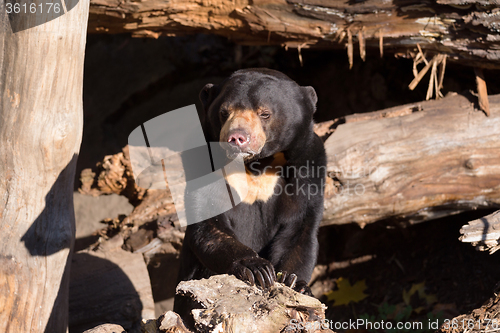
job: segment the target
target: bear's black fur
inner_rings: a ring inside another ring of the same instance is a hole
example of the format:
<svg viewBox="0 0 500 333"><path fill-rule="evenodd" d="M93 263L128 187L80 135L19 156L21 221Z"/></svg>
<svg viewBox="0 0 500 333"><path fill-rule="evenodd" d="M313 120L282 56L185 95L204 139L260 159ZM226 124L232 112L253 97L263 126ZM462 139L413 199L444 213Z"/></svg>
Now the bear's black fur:
<svg viewBox="0 0 500 333"><path fill-rule="evenodd" d="M206 278L212 275L227 273L265 288L273 284L277 273L283 282L301 292L308 291L307 285L316 261L318 249L317 234L323 210L323 191L326 167L326 157L322 141L313 131L313 117L317 100L313 87L302 87L280 72L267 69L247 69L237 71L219 85L207 84L199 94L204 107L204 117L202 124L207 141L221 141L230 143L230 155L241 154L245 161L250 187L248 196L234 208L218 216L188 226L182 248L179 281ZM176 299L175 311L184 316L186 304ZM200 204L208 198L199 198ZM228 180L230 186L235 186Z"/></svg>

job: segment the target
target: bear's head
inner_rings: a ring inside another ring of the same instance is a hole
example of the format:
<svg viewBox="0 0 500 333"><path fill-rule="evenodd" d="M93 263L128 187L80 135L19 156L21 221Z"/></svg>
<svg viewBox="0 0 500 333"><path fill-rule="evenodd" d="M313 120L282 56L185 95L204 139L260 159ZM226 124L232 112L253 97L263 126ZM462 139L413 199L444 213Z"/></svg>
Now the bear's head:
<svg viewBox="0 0 500 333"><path fill-rule="evenodd" d="M271 156L276 153L286 151L300 144L302 137L312 132L313 116L316 108L317 96L313 87L301 87L287 76L280 72L268 69L246 69L237 71L219 85L207 84L200 93L200 99L204 108L204 130L208 141L217 141L224 142L229 156L233 157L240 154L246 162Z"/></svg>

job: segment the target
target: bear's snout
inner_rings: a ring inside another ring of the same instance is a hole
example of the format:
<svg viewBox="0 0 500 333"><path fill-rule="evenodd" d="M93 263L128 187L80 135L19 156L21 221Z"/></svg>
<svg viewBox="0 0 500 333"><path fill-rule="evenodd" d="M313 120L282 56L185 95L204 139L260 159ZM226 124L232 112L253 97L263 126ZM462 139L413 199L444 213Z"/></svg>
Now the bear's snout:
<svg viewBox="0 0 500 333"><path fill-rule="evenodd" d="M234 156L240 154L247 160L260 153L266 142L266 136L259 117L253 110L231 110L227 119L222 127L220 134L220 141L227 144L223 146L227 151L229 155Z"/></svg>
<svg viewBox="0 0 500 333"><path fill-rule="evenodd" d="M228 143L232 146L236 147L243 151L248 147L250 141L250 137L248 134L241 130L235 130L230 133L228 139Z"/></svg>

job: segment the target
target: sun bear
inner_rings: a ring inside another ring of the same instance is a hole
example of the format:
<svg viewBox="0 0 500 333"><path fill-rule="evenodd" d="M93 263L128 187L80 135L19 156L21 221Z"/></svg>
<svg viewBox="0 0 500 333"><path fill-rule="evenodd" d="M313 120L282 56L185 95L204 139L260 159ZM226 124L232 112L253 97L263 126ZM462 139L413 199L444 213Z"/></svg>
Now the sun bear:
<svg viewBox="0 0 500 333"><path fill-rule="evenodd" d="M227 143L227 156L240 156L244 159L248 192L239 204L222 214L187 227L181 257L179 281L206 278L216 274L233 274L238 278L265 289L269 288L277 280L300 292L308 294L310 290L307 285L315 265L318 251L317 235L323 211L323 197L326 168L326 157L322 140L313 132L313 115L316 109L317 97L314 88L300 86L283 73L267 69L243 69L235 72L219 85L207 84L200 93L204 116L201 122L207 142L217 141ZM176 298L174 310L183 315L187 309L184 303ZM227 176L227 183L238 191L237 180ZM216 197L215 193L206 196ZM208 198L199 198L201 202Z"/></svg>

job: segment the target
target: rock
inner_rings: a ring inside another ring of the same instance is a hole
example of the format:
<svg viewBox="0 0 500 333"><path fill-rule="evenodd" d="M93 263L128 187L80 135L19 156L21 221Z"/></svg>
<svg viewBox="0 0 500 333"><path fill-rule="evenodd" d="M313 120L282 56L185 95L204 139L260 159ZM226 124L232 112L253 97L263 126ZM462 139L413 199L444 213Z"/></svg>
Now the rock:
<svg viewBox="0 0 500 333"><path fill-rule="evenodd" d="M84 333L126 333L122 326L114 324L103 324L94 328L84 331Z"/></svg>
<svg viewBox="0 0 500 333"><path fill-rule="evenodd" d="M178 314L172 311L168 311L158 318L159 328L160 332L173 333L191 333L191 331L186 328L182 320Z"/></svg>

